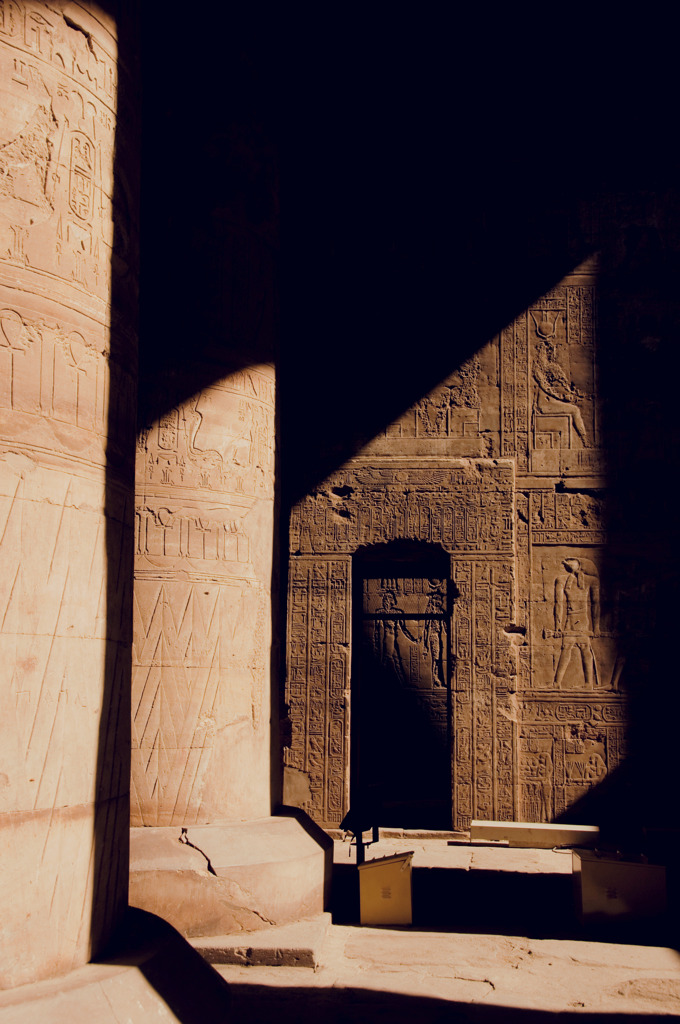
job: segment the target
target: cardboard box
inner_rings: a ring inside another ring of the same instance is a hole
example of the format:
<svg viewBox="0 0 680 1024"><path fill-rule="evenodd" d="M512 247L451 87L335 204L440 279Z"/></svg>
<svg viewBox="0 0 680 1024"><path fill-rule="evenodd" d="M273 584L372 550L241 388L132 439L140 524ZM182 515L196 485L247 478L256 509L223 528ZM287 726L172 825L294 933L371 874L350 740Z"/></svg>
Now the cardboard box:
<svg viewBox="0 0 680 1024"><path fill-rule="evenodd" d="M574 850L572 854L572 866L576 912L582 924L591 923L647 919L659 916L666 911L666 870L664 866L626 859L589 850Z"/></svg>
<svg viewBox="0 0 680 1024"><path fill-rule="evenodd" d="M361 924L368 925L397 924L412 924L412 871L411 866L413 851L364 862L358 866L360 885L360 916Z"/></svg>

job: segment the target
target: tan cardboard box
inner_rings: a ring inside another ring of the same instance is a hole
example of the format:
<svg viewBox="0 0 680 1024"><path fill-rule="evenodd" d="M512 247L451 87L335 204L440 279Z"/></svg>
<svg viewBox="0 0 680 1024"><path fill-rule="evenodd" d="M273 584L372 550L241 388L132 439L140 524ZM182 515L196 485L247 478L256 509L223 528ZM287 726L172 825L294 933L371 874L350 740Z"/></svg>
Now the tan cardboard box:
<svg viewBox="0 0 680 1024"><path fill-rule="evenodd" d="M412 924L412 875L411 862L414 855L412 851L367 861L359 866L360 890L360 916L361 924L369 925L392 924Z"/></svg>
<svg viewBox="0 0 680 1024"><path fill-rule="evenodd" d="M572 855L572 865L576 911L581 923L595 923L599 921L626 920L655 917L663 913L666 908L666 870L664 866L626 859L589 850L573 850Z"/></svg>

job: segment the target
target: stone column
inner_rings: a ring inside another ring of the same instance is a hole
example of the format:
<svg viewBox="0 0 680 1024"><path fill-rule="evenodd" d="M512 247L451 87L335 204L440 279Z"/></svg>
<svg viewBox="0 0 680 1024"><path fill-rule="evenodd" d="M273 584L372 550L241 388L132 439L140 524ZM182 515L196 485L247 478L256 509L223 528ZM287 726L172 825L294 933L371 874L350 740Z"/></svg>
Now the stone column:
<svg viewBox="0 0 680 1024"><path fill-rule="evenodd" d="M262 361L270 334L271 302L262 299L262 280L272 280L271 259L255 237L232 229L219 232L214 259L226 262L225 288L232 297L229 315L218 311L211 325L203 321L175 352L174 364L166 351L165 373L160 362L141 398L151 416L138 438L132 712L132 825L186 826L260 817L270 815L270 681L271 591L274 494L274 369ZM238 322L256 325L248 331L238 331ZM238 288L233 287L234 267L239 269ZM238 345L244 333L253 343ZM211 299L219 305L221 289Z"/></svg>
<svg viewBox="0 0 680 1024"><path fill-rule="evenodd" d="M0 661L3 701L0 723L0 903L3 907L0 987L10 987L66 971L87 961L106 941L127 903L129 636L132 519L131 498L136 363L134 274L130 270L135 188L117 172L128 142L119 133L114 141L118 101L116 23L94 4L5 1L0 4ZM128 133L135 121L129 113L124 118Z"/></svg>

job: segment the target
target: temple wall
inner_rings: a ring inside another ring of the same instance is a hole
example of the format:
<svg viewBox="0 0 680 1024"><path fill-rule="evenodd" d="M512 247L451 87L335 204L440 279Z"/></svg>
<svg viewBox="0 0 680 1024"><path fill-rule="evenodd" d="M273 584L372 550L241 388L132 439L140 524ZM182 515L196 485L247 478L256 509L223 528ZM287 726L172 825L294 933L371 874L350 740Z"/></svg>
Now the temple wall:
<svg viewBox="0 0 680 1024"><path fill-rule="evenodd" d="M134 175L124 175L125 137L116 136L117 185L113 185L117 98L117 26L99 7L74 3L45 4L8 0L0 5L0 618L3 708L0 726L0 828L2 832L2 943L0 985L12 986L65 971L86 962L106 941L127 903L129 784L129 676L132 531L132 459L135 415L136 347L134 316L127 316L135 301ZM135 116L127 113L126 131L134 134ZM136 142L128 154L136 162Z"/></svg>
<svg viewBox="0 0 680 1024"><path fill-rule="evenodd" d="M290 528L288 659L286 698L293 739L285 755L288 799L301 805L322 824L336 827L348 808L352 760L352 701L356 709L357 638L351 636L352 560L359 550L406 539L446 550L450 557L454 597L449 625L448 720L451 773L451 826L465 829L472 818L548 821L572 806L621 761L625 753L625 711L620 685L624 665L617 646L617 607L606 580L605 467L598 407L595 323L595 266L591 261L560 282L381 433L292 510ZM423 691L421 666L434 656L424 615L388 649L406 691ZM395 579L382 582L394 605L406 604ZM399 741L408 755L408 722ZM374 668L386 659L376 646ZM424 593L434 593L434 582L424 582Z"/></svg>

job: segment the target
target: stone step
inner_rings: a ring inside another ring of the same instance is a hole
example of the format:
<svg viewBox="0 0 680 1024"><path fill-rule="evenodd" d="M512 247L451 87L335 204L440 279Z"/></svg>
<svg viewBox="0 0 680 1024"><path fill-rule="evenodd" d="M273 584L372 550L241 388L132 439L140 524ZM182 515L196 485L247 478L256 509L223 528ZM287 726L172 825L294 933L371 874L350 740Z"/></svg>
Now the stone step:
<svg viewBox="0 0 680 1024"><path fill-rule="evenodd" d="M319 966L322 947L331 921L330 913L324 913L315 917L286 925L276 926L255 932L193 938L189 940L196 951L210 964L252 966L292 966L314 968Z"/></svg>

